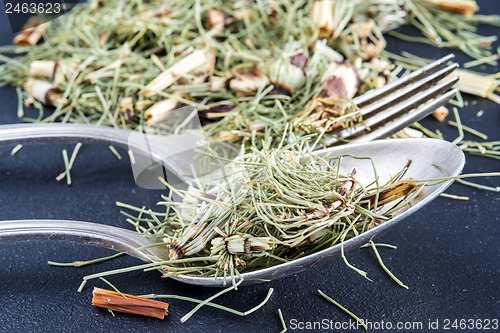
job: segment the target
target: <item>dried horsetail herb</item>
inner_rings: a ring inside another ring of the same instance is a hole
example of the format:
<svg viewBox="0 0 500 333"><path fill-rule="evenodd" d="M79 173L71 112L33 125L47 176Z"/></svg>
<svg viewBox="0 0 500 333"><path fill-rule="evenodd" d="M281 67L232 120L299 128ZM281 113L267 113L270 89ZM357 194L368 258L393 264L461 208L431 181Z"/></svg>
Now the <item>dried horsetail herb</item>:
<svg viewBox="0 0 500 333"><path fill-rule="evenodd" d="M204 300L200 300L189 297L177 295L151 294L136 296L124 294L102 277L109 275L137 269L141 269L148 266L153 266L149 264L131 268L107 272L84 277L84 282L89 279L98 277L113 288L115 292L108 291L98 288L94 288L94 290L104 291L103 295L99 295L97 299L98 306L107 307L108 303L105 297L110 295L115 296L120 295L121 299L114 297L111 301L112 305L118 306L118 309L112 308L118 311L146 315L156 314L161 316L162 312L158 313L157 305L164 306L166 311L168 304L161 302L150 300L155 298L168 299L174 299L192 302L199 304L192 310L181 318L181 322L185 322L203 306L207 305L239 316L246 316L254 312L259 309L267 303L272 295L274 290L273 288L269 288L266 297L256 306L244 312L239 311L217 304L210 302L223 294L233 290L237 290L238 285L243 282L243 277L236 283L224 289ZM133 298L130 302L122 298ZM156 302L151 306L147 301ZM82 291L84 283L78 291Z"/></svg>
<svg viewBox="0 0 500 333"><path fill-rule="evenodd" d="M282 0L260 4L245 1L214 3L207 1L170 1L167 7L161 1L111 2L79 6L70 13L53 21L43 33L43 42L34 46L15 49L4 48L4 52L27 53L15 59L1 57L4 62L1 84L23 85L31 79L46 80L65 95L63 99L41 101L59 106L53 114L26 121L56 121L90 123L133 129L147 119L145 111L151 106L166 100L194 106L201 112L212 110L205 129L209 135L218 140L243 142L246 146L259 145L266 132L279 138L288 122L300 122L297 117L324 90L322 74L335 61L353 64L361 82L358 94L383 85L394 78L397 68L377 58L386 45L382 34L406 23L428 27L427 23L415 22L423 17L432 18L447 14L448 21L457 22L459 15L447 11L451 8L422 1L412 1L410 5L401 7L399 1L338 1L292 2ZM322 132L325 128L307 124L296 127L297 133ZM494 23L493 17L470 16L465 23L468 27L478 22ZM485 54L486 42L475 46ZM221 112L215 111L220 106L230 107ZM89 61L97 53L99 57Z"/></svg>
<svg viewBox="0 0 500 333"><path fill-rule="evenodd" d="M114 146L110 145L108 147L111 152L115 155L117 159L121 160L122 158L121 156Z"/></svg>
<svg viewBox="0 0 500 333"><path fill-rule="evenodd" d="M63 155L63 159L65 164L65 171L59 174L56 178L57 182L65 178L66 177L68 186L69 185L71 185L71 179L70 172L76 159L78 153L82 145L81 143L77 143L69 160L68 161L67 152L65 149L62 151Z"/></svg>
<svg viewBox="0 0 500 333"><path fill-rule="evenodd" d="M364 329L367 330L367 327L363 320L362 320L357 316L340 304L324 293L320 290L318 288L318 293L327 300L332 303L338 307L343 311L356 320L358 324L359 325L363 326Z"/></svg>
<svg viewBox="0 0 500 333"><path fill-rule="evenodd" d="M418 193L423 185L408 181L399 183L407 167L402 166L402 171L385 184L372 183L366 186L356 181L357 169L345 174L340 174L342 159L350 156L332 158L304 154L304 141L294 137L291 143L260 151L255 149L245 155L238 157L231 166L226 185L221 185L216 194L212 195L194 187L184 191L174 190L183 198L181 203L166 197L159 204L167 207L171 213L159 215L145 209L140 209L141 215L136 218L127 213L131 223L143 225L142 232L145 237L163 237L163 242L157 246L167 246L170 251L170 260L157 264L168 272L198 276L224 276L232 279L242 272L259 269L290 261L337 244L371 229L390 218L390 213ZM390 209L386 206L391 202L396 202L395 208ZM144 219L144 215L151 215L151 220Z"/></svg>
<svg viewBox="0 0 500 333"><path fill-rule="evenodd" d="M13 156L22 149L23 145L21 144L19 144L15 146L12 150L10 154L12 155L10 156Z"/></svg>
<svg viewBox="0 0 500 333"><path fill-rule="evenodd" d="M119 252L113 255L94 259L90 260L81 261L76 261L69 263L65 263L49 261L48 262L49 265L60 267L82 267L84 266L102 262L114 259L124 254L123 252Z"/></svg>
<svg viewBox="0 0 500 333"><path fill-rule="evenodd" d="M399 285L403 288L406 289L408 289L408 287L401 282L384 264L380 255L377 248L377 244L375 244L371 239L369 243L372 249L375 254L380 265L387 274Z"/></svg>
<svg viewBox="0 0 500 333"><path fill-rule="evenodd" d="M284 333L287 332L287 327L282 314L281 309L278 309L278 314L281 324L283 328L281 332L280 330L280 333Z"/></svg>
<svg viewBox="0 0 500 333"><path fill-rule="evenodd" d="M114 311L141 315L155 318L162 319L168 314L168 308L169 304L162 302L141 297L128 294L124 294L120 292L107 290L100 288L94 287L92 301L92 305L108 309Z"/></svg>
<svg viewBox="0 0 500 333"><path fill-rule="evenodd" d="M407 21L422 32L423 37L417 37L407 36L395 31L388 32L391 35L406 40L425 43L441 47L445 47L458 49L475 59L480 59L491 55L490 49L491 43L496 40L496 36L482 36L476 33L476 24L483 23L499 26L499 15L473 15L478 6L475 1L467 1L467 5L459 1L455 1L449 6L445 5L450 1L425 0L421 1L417 0L406 0L406 4L408 16ZM464 8L464 12L456 12Z"/></svg>
<svg viewBox="0 0 500 333"><path fill-rule="evenodd" d="M43 23L44 21L37 17L30 17L27 22L23 25L22 30L18 33L16 35L13 40L13 44L21 47L32 46L37 44L46 29L51 23Z"/></svg>
<svg viewBox="0 0 500 333"><path fill-rule="evenodd" d="M239 311L217 304L209 302L220 295L217 294L208 299L204 301L188 297L175 295L171 295L153 294L144 295L141 297L148 298L160 298L175 299L193 302L203 306L205 305L209 306L226 311L226 312L241 316L246 316L254 312L259 309L267 303L271 296L274 290L270 288L264 300L256 306L248 310L243 312ZM187 315L182 317L181 321L184 322L190 318L199 308L196 308ZM234 289L232 285L227 291Z"/></svg>

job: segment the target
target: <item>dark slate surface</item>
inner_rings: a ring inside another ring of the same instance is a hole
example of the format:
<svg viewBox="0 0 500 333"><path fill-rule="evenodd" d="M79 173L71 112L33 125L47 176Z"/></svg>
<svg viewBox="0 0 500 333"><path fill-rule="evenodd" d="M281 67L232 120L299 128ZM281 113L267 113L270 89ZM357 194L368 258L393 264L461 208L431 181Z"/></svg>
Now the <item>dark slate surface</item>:
<svg viewBox="0 0 500 333"><path fill-rule="evenodd" d="M500 194L477 190L456 183L446 192L471 197L470 202L440 198L376 241L398 245L398 250L380 249L386 264L410 289L406 290L399 287L383 272L370 249L353 250L348 255L350 262L366 270L373 283L366 280L345 266L340 258L312 268L305 272L275 282L246 287L218 298L217 302L243 311L256 305L263 299L269 288L274 288L274 293L269 303L256 313L246 317L240 317L207 307L203 308L183 325L178 320L193 308L193 304L172 300L169 317L163 321L122 314L113 317L105 310L90 306L92 286L107 287L102 281L90 281L82 293L75 292L84 275L141 263L132 257L122 257L114 261L83 268L57 268L47 265L47 260L62 261L84 260L112 254L109 250L72 244L38 242L1 245L0 296L0 330L7 332L49 332L66 331L141 332L158 331L185 332L277 332L282 328L276 312L280 307L291 332L295 331L291 319L298 322L317 321L348 322L349 317L317 295L316 290L321 289L361 317L373 322L423 322L424 331L429 331L428 322L438 320L442 331L445 319L499 319L499 232ZM0 147L0 220L38 218L73 219L114 225L127 228L127 223L114 204L117 199L131 204L154 206L161 192L141 190L135 186L127 157L120 161L104 146L84 145L72 171L74 182L70 187L53 179L63 170L61 148L73 149L70 145L25 146L14 158L9 154L12 147ZM161 278L157 272L136 272L109 277L124 292L135 294L150 293L178 294L204 299L216 291L187 285ZM461 111L463 123L487 133L491 140L500 140L500 106L487 101L468 98L472 105ZM0 88L0 123L16 123L16 96L13 87ZM449 51L389 40L391 51L407 50L426 57L438 58ZM468 156L465 172L500 171L500 161ZM450 141L458 135L455 129L429 118L425 123L428 127L441 130ZM12 37L5 16L1 13L0 44L9 44ZM482 13L499 13L499 2L482 0L480 4ZM500 186L500 179L478 179L478 181L493 186ZM481 27L480 32L498 35L498 29ZM484 67L483 71L498 72L499 68ZM461 63L468 60L464 55L457 54ZM481 108L485 111L482 117L475 116Z"/></svg>

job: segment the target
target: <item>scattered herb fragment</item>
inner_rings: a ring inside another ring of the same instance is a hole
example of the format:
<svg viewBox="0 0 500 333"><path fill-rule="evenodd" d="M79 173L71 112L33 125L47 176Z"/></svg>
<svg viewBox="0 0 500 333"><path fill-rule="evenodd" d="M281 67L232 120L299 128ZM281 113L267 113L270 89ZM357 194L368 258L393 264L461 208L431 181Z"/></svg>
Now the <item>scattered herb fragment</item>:
<svg viewBox="0 0 500 333"><path fill-rule="evenodd" d="M168 303L162 302L141 297L128 294L122 294L118 292L94 287L93 294L92 305L114 311L141 315L155 318L162 319L168 314Z"/></svg>

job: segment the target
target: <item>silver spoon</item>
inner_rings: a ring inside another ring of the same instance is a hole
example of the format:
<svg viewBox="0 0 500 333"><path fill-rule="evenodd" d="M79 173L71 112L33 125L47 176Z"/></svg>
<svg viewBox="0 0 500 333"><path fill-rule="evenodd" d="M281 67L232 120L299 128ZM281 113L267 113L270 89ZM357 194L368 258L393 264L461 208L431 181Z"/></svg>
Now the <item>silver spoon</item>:
<svg viewBox="0 0 500 333"><path fill-rule="evenodd" d="M449 176L459 175L465 163L465 157L458 147L447 141L432 139L393 139L353 144L316 151L314 154L334 156L348 154L359 156L372 157L381 183L398 173L411 159L412 163L404 176L422 180L444 177L442 171L431 164L440 165ZM99 246L126 253L148 262L153 262L150 256L168 259L168 252L165 246L150 247L138 252L137 248L152 244L154 240L146 238L135 232L115 227L86 222L47 220L19 220L0 222L0 243L40 240L55 240ZM343 247L344 251L356 248L366 243L375 235L385 232L421 208L442 193L454 180L449 180L439 184L425 187L411 203L393 213L393 217L375 228L344 242ZM244 280L243 284L253 284L273 280L297 273L320 262L339 256L341 252L341 246L337 245L290 262L263 269L242 274ZM375 180L370 160L343 158L341 168L346 172L358 167L357 179L366 184ZM206 278L183 275L178 275L171 278L190 284L214 287L223 287L225 278Z"/></svg>

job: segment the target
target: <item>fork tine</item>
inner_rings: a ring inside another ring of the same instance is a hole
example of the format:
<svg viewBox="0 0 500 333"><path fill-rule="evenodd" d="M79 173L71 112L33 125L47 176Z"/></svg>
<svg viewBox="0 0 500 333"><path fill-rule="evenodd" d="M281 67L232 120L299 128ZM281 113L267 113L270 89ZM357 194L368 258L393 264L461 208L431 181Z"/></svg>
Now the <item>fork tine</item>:
<svg viewBox="0 0 500 333"><path fill-rule="evenodd" d="M407 100L392 107L372 117L368 118L365 122L366 126L373 127L379 124L386 123L401 115L403 113L411 110L426 102L444 92L449 90L454 84L458 82L458 78L459 77L455 76L430 88L415 95Z"/></svg>
<svg viewBox="0 0 500 333"><path fill-rule="evenodd" d="M454 63L431 74L417 81L412 83L405 87L396 91L377 102L364 107L359 110L360 115L365 116L388 108L424 90L448 75L454 71L458 66L458 64Z"/></svg>
<svg viewBox="0 0 500 333"><path fill-rule="evenodd" d="M424 90L402 102L366 119L363 123L359 123L353 127L344 129L332 136L325 138L326 145L333 145L348 140L366 133L369 128L374 129L382 124L386 123L381 131L375 130L376 134L370 134L362 141L367 141L389 135L399 130L401 125L405 124L413 119L419 120L427 115L441 105L442 105L456 94L457 90L452 90L434 101L425 104L424 103L448 90L459 80L456 76L425 90ZM422 104L423 105L397 121L389 122L402 114L411 110Z"/></svg>
<svg viewBox="0 0 500 333"><path fill-rule="evenodd" d="M458 93L458 89L453 89L428 103L424 104L417 109L395 120L386 126L383 126L376 130L360 137L352 141L357 143L366 142L387 137L426 117L439 107L445 104Z"/></svg>
<svg viewBox="0 0 500 333"><path fill-rule="evenodd" d="M372 103L386 96L392 92L404 86L422 78L433 72L442 68L450 61L454 59L455 55L454 54L450 54L429 64L421 68L398 80L392 82L378 89L373 90L366 93L358 97L354 98L353 102L359 106L362 106L366 104Z"/></svg>

